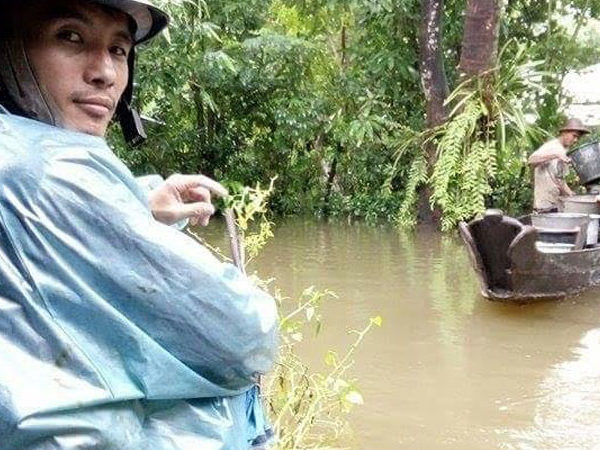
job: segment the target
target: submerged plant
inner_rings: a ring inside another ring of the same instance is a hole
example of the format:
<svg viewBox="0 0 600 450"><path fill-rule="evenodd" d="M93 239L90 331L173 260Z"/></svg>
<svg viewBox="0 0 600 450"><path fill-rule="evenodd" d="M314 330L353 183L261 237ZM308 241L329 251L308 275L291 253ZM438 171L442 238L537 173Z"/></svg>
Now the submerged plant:
<svg viewBox="0 0 600 450"><path fill-rule="evenodd" d="M273 235L272 229L273 223L267 218L267 201L273 191L276 178L273 178L268 188L264 189L258 184L253 188L236 184L228 186L230 194L227 198L215 200L216 206L224 215L231 214L235 222L233 230L228 230L229 234L237 234L229 237L241 240L240 247L232 251L241 251L245 253L241 258L240 263L244 266L256 257L267 242ZM232 261L221 249L213 246L192 230L188 229L188 233L222 259ZM231 241L231 245L240 245Z"/></svg>
<svg viewBox="0 0 600 450"><path fill-rule="evenodd" d="M274 373L269 376L264 390L274 424L277 438L275 448L279 450L300 449L316 449L333 448L349 432L346 416L353 406L363 404L363 399L357 387L356 380L348 378L348 371L354 363L353 355L360 346L367 333L375 326L381 326L381 317L371 318L369 323L364 329L350 331L355 337L354 342L341 354L332 350L328 351L325 357L326 368L323 372L311 371L298 355L297 347L303 340L309 326L313 324L318 335L322 319L319 308L323 302L335 298L335 294L328 291L320 292L311 287L306 289L298 301L295 309L281 319L281 334L280 361ZM277 296L281 306L285 306L284 298Z"/></svg>
<svg viewBox="0 0 600 450"><path fill-rule="evenodd" d="M267 242L273 236L272 229L273 224L267 217L267 203L269 198L273 192L276 177L271 180L268 189L262 189L258 183L255 188L246 186L236 187L225 202L226 206L232 210L237 224L238 231L243 242L243 247L248 257L247 263L256 257ZM250 223L255 223L254 231L250 229Z"/></svg>
<svg viewBox="0 0 600 450"><path fill-rule="evenodd" d="M309 336L316 338L322 328L323 318L320 308L324 302L338 298L331 290L319 291L312 287L307 288L294 305L273 286L273 280L264 281L254 274L254 281L264 288L273 291L280 310L280 357L274 371L263 380L262 392L276 435L273 450L287 450L330 449L339 448L340 442L349 432L347 416L352 407L363 403L363 398L358 389L356 380L349 378L348 372L354 363L353 357L367 334L376 326L381 326L381 317L371 318L364 329L349 331L355 338L351 345L340 353L330 349L324 356L326 370L319 372L310 368L298 355L298 346ZM236 220L244 245L250 257L255 257L272 235L272 224L266 216L266 202L272 192L274 179L268 188L263 190L258 184L255 188L230 186L231 196L224 201L222 207L235 211ZM212 246L193 231L187 231L223 259L229 259L217 248Z"/></svg>

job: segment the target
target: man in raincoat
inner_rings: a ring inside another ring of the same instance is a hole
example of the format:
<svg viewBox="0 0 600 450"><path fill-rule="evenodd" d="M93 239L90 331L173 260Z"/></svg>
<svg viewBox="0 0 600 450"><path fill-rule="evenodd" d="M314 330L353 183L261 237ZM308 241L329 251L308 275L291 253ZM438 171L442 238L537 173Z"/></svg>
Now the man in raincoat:
<svg viewBox="0 0 600 450"><path fill-rule="evenodd" d="M222 262L170 224L185 218L205 224L214 211L209 197L226 193L218 183L204 177L176 175L151 192L145 191L102 139L111 120L118 119L129 141L138 141L143 134L137 114L131 108L135 46L153 37L167 25L167 15L144 0L4 0L0 25L0 159L0 450L101 449L155 449L242 450L264 443L270 434L258 396L257 378L271 367L275 357L277 326L273 299L253 285L238 269Z"/></svg>

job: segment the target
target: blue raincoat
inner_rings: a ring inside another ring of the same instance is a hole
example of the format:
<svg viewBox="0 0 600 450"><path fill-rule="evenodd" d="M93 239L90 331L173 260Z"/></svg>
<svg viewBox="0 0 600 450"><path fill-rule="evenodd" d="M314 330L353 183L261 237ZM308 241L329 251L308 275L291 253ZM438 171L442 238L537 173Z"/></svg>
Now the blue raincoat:
<svg viewBox="0 0 600 450"><path fill-rule="evenodd" d="M181 232L152 219L146 194L125 166L112 153L103 139L54 127L24 118L0 113L0 450L100 449L152 449L245 450L269 434L255 384L257 375L269 370L276 354L276 309L272 298L257 288L232 265L221 263L209 251Z"/></svg>

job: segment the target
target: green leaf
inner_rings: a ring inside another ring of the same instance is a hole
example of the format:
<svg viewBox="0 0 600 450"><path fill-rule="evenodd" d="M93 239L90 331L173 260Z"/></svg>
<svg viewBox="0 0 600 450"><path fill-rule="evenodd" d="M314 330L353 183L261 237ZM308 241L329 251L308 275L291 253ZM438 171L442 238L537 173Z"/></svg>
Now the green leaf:
<svg viewBox="0 0 600 450"><path fill-rule="evenodd" d="M344 400L351 404L356 405L362 405L364 404L364 400L361 394L356 390L351 390L344 395Z"/></svg>
<svg viewBox="0 0 600 450"><path fill-rule="evenodd" d="M306 317L308 322L310 322L314 316L315 314L315 308L311 306L306 309Z"/></svg>
<svg viewBox="0 0 600 450"><path fill-rule="evenodd" d="M336 367L337 365L337 356L336 352L330 350L327 353L324 361L327 366Z"/></svg>
<svg viewBox="0 0 600 450"><path fill-rule="evenodd" d="M378 315L378 316L371 318L370 321L373 324L379 327L383 326L382 325L382 317Z"/></svg>

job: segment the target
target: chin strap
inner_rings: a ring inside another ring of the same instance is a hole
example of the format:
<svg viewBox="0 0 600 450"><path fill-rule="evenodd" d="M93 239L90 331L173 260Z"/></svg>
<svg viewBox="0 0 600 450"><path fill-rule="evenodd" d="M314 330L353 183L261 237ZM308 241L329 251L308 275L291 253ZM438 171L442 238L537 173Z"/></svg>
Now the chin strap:
<svg viewBox="0 0 600 450"><path fill-rule="evenodd" d="M122 100L117 110L118 119L125 139L129 145L136 146L144 142L147 138L139 113Z"/></svg>
<svg viewBox="0 0 600 450"><path fill-rule="evenodd" d="M147 139L147 135L145 131L138 111L131 107L133 98L135 63L135 48L132 48L128 58L129 76L127 85L122 95L116 111L116 117L120 124L125 140L129 145L136 146L142 143Z"/></svg>

